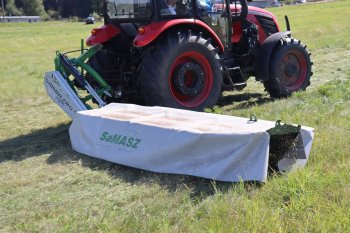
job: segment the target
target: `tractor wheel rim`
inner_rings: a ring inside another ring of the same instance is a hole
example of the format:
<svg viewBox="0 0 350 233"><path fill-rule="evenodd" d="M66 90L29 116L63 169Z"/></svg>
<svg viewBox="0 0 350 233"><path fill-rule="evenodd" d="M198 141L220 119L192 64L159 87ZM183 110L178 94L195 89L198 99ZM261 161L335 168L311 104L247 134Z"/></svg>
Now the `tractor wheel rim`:
<svg viewBox="0 0 350 233"><path fill-rule="evenodd" d="M177 103L183 106L191 108L196 107L202 104L208 97L212 88L213 82L213 77L212 70L210 64L206 58L200 53L193 51L182 54L176 58L171 68L169 76L169 84L172 96L173 96Z"/></svg>
<svg viewBox="0 0 350 233"><path fill-rule="evenodd" d="M281 65L280 68L280 72L282 76L282 81L285 86L289 89L292 90L296 90L300 88L303 84L306 78L307 72L307 63L305 58L301 52L297 51L291 51L285 55L282 59Z"/></svg>

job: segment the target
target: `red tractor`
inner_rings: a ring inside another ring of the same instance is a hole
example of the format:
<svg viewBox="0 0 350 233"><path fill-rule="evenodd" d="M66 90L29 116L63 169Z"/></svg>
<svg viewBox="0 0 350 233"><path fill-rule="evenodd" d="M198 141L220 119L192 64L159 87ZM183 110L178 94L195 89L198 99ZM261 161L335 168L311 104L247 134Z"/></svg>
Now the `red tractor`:
<svg viewBox="0 0 350 233"><path fill-rule="evenodd" d="M287 97L294 91L305 90L310 83L311 67L310 53L300 41L291 37L289 22L286 16L287 32L281 32L275 16L268 11L255 7L248 6L246 0L233 1L227 0L105 0L103 8L104 14L104 26L92 30L91 35L85 43L89 46L102 44L101 48L88 59L87 64L95 70L109 87L106 91L98 92L103 103L116 102L127 102L170 107L201 111L216 104L223 90L242 90L246 85L247 79L251 76L255 76L256 80L262 82L272 97ZM88 72L83 76L94 90L98 90L102 85Z"/></svg>

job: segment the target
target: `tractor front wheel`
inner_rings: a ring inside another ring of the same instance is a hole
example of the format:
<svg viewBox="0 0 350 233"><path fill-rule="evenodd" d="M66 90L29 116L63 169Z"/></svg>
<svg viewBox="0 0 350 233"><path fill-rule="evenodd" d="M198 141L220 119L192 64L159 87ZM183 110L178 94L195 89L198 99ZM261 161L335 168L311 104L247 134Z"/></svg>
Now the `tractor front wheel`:
<svg viewBox="0 0 350 233"><path fill-rule="evenodd" d="M195 34L190 32L185 33L169 34L163 39L157 42L156 45L147 52L140 67L138 81L141 95L146 105L161 106L201 111L205 108L215 106L221 91L222 78L220 62L216 50L209 40L202 38L200 34Z"/></svg>
<svg viewBox="0 0 350 233"><path fill-rule="evenodd" d="M299 41L295 39L287 37L282 39L273 52L270 64L270 79L264 83L266 88L272 97L285 97L290 96L292 92L297 91L305 90L310 84L310 78L312 74L311 69L312 61L311 63L310 55L307 50L305 45L304 45Z"/></svg>

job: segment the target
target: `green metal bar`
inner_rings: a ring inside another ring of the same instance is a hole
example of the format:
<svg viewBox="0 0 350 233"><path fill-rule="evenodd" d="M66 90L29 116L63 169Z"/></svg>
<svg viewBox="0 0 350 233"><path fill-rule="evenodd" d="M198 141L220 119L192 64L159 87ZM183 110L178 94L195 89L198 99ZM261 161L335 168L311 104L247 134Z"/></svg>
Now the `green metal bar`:
<svg viewBox="0 0 350 233"><path fill-rule="evenodd" d="M84 52L84 39L81 39L81 54L85 53ZM82 67L81 70L81 74L84 75L84 71Z"/></svg>
<svg viewBox="0 0 350 233"><path fill-rule="evenodd" d="M55 68L56 71L59 71L61 67L59 57L59 53L60 52L56 51L56 56L54 60Z"/></svg>
<svg viewBox="0 0 350 233"><path fill-rule="evenodd" d="M72 64L77 67L81 67L83 71L84 70L87 71L105 91L107 91L111 90L111 88L99 74L92 68L87 64L86 65L85 61L93 56L102 48L102 44L97 44L81 54L78 58L73 58L69 59ZM60 72L67 78L69 76L63 67L61 66L59 57L60 53L56 51L55 65L55 69Z"/></svg>
<svg viewBox="0 0 350 233"><path fill-rule="evenodd" d="M81 54L83 54L84 50L84 39L81 39Z"/></svg>
<svg viewBox="0 0 350 233"><path fill-rule="evenodd" d="M112 89L98 73L91 67L85 63L86 60L94 56L98 51L102 49L103 46L100 44L98 44L85 51L84 46L84 41L82 38L81 43L81 55L77 58L71 58L65 57L71 64L73 66L77 69L81 68L81 74L83 75L84 69L102 88L95 90L98 96L102 97L104 93L108 95L110 90ZM62 55L57 50L56 55L54 60L55 66L55 70L59 71L67 80L71 86L78 96L86 106L89 110L92 107L86 103L93 98L91 94L84 97L80 96L75 89L75 83L68 79L71 74L70 71L66 70L64 66L62 65L60 60Z"/></svg>
<svg viewBox="0 0 350 233"><path fill-rule="evenodd" d="M77 58L76 59L81 61L83 62L88 59L95 55L99 50L101 50L103 46L101 44L97 44L95 45L83 53Z"/></svg>
<svg viewBox="0 0 350 233"><path fill-rule="evenodd" d="M107 91L111 90L111 88L99 74L93 69L90 66L78 59L74 59L74 58L70 61L76 66L78 66L82 68L88 72L99 84L104 89Z"/></svg>
<svg viewBox="0 0 350 233"><path fill-rule="evenodd" d="M67 72L63 67L61 64L59 56L60 56L60 54L57 50L56 52L56 56L54 60L55 66L55 70L60 72L63 76L63 78L64 76L67 80L70 74L67 74Z"/></svg>

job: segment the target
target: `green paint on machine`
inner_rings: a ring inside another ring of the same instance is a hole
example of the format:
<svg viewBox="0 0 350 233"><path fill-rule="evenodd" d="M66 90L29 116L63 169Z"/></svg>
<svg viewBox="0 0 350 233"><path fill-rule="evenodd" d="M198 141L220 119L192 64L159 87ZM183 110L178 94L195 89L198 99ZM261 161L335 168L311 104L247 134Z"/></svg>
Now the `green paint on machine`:
<svg viewBox="0 0 350 233"><path fill-rule="evenodd" d="M106 131L104 132L103 132L99 139L102 141L108 142L114 144L119 145L130 148L137 149L142 140L141 139L127 136L118 134L110 134L110 133Z"/></svg>

